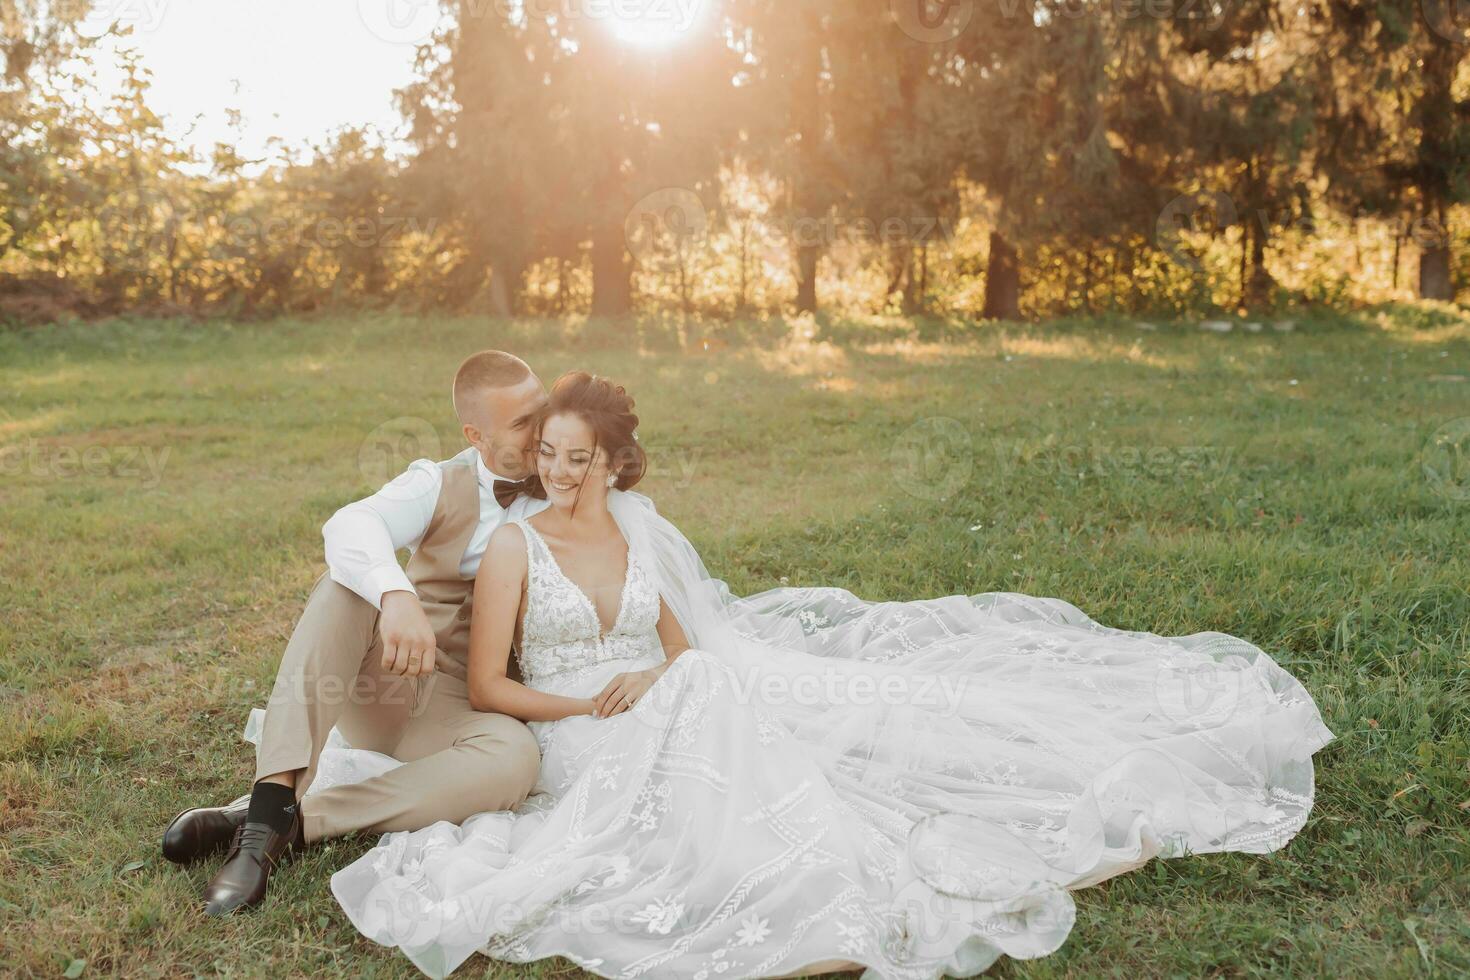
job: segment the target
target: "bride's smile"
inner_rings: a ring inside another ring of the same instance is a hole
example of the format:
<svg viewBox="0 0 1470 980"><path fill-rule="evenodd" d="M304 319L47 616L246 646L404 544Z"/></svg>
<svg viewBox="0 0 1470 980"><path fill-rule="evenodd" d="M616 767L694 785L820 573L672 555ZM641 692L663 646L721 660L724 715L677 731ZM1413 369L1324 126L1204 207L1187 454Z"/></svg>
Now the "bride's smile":
<svg viewBox="0 0 1470 980"><path fill-rule="evenodd" d="M566 501L568 506L576 497L576 492L586 481L594 485L608 474L603 455L595 450L595 435L587 424L572 415L559 415L546 420L536 451L537 470L543 486L553 497L554 504Z"/></svg>

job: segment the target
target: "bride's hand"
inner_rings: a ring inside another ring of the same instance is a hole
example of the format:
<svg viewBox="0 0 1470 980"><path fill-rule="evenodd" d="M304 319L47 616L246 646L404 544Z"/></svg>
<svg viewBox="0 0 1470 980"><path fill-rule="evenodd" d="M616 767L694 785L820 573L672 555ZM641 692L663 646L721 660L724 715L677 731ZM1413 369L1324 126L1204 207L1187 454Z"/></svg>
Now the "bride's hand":
<svg viewBox="0 0 1470 980"><path fill-rule="evenodd" d="M593 699L594 705L593 716L601 718L610 717L627 710L651 688L662 672L658 667L646 670L623 673L614 677L603 690Z"/></svg>

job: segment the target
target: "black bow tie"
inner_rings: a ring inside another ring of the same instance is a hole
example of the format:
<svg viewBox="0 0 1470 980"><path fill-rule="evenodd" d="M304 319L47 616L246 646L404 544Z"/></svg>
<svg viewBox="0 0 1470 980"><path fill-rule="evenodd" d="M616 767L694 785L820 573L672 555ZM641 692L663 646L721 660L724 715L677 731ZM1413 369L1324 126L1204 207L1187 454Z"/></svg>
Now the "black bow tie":
<svg viewBox="0 0 1470 980"><path fill-rule="evenodd" d="M495 498L502 508L508 508L518 495L529 492L532 486L534 478L529 477L518 481L498 480L493 481L492 491Z"/></svg>

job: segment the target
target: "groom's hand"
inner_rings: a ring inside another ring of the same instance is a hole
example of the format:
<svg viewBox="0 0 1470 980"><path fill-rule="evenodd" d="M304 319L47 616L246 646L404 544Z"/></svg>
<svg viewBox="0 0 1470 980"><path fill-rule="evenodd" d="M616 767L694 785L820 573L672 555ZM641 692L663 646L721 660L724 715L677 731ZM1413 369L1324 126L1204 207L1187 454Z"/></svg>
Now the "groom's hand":
<svg viewBox="0 0 1470 980"><path fill-rule="evenodd" d="M408 677L428 676L434 672L437 641L417 596L412 592L397 590L385 593L382 598L380 628L383 645L382 665L385 670Z"/></svg>

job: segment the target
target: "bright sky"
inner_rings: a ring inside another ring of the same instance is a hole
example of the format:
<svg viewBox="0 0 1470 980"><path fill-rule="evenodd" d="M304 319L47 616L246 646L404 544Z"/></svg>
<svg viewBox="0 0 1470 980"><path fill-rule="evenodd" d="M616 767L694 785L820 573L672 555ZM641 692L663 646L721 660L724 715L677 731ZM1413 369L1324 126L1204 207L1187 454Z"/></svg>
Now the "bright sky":
<svg viewBox="0 0 1470 980"><path fill-rule="evenodd" d="M373 26L360 10L374 6L362 0L98 0L92 17L83 29L100 34L109 19L134 26L133 34L124 41L140 51L143 65L153 72L150 106L164 118L171 134L182 139L192 124L196 129L186 140L207 152L215 141L231 139L225 109L239 108L244 114L246 152L261 152L269 135L281 136L294 145L321 138L340 125L373 123L390 134L405 129L391 102L392 91L411 81L415 42L432 26L415 28L410 22L395 37L389 20ZM99 88L108 92L116 80L99 78ZM413 11L413 3L395 0Z"/></svg>
<svg viewBox="0 0 1470 980"><path fill-rule="evenodd" d="M233 107L244 112L245 154L260 155L269 136L279 136L295 147L347 124L375 124L390 137L408 131L392 104L392 92L411 81L416 45L430 35L440 14L438 0L95 0L92 14L81 28L90 36L104 35L112 24L134 27L125 42L139 50L143 64L153 72L150 106L164 118L170 133L207 153L216 141L232 139L225 110ZM577 16L600 20L629 44L674 44L716 0L476 0L489 15L505 6L546 15ZM99 92L113 92L117 79L98 79Z"/></svg>

